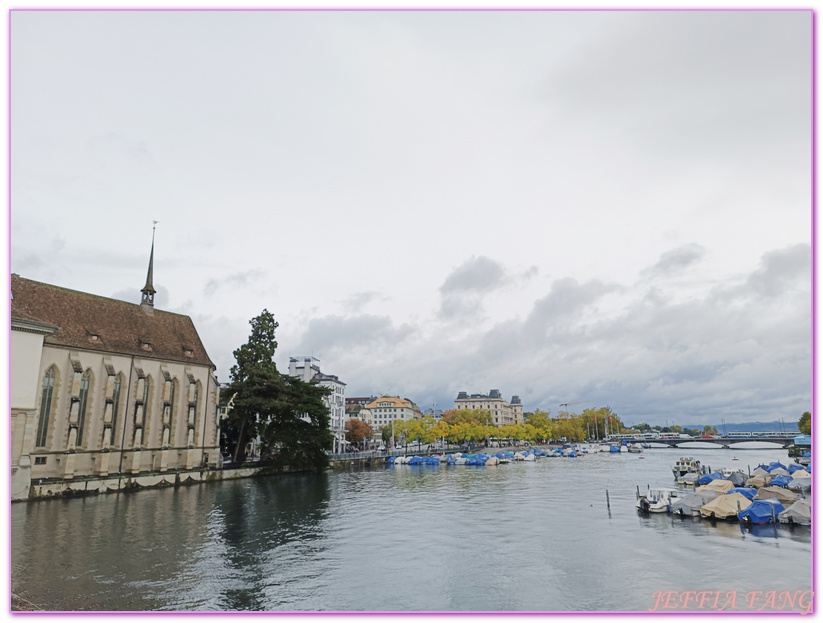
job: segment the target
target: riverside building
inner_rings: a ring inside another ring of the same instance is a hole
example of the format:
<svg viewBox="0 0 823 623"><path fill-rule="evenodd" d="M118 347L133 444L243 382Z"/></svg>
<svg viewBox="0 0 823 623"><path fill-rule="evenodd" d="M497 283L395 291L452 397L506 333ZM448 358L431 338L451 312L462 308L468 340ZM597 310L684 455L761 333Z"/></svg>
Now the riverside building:
<svg viewBox="0 0 823 623"><path fill-rule="evenodd" d="M308 356L301 357L290 357L289 364L289 376L300 378L305 382L316 383L331 390L331 394L323 399L330 412L329 427L335 436L334 445L334 453L341 452L345 445L345 426L346 412L345 383L341 382L337 376L324 374L320 370L318 359Z"/></svg>
<svg viewBox="0 0 823 623"><path fill-rule="evenodd" d="M153 242L148 273L139 305L25 279L15 274L11 275L11 498L28 499L32 485L71 483L78 480L114 478L112 487L120 487L118 476L166 472L216 466L219 454L217 410L219 387L212 364L190 317L154 309Z"/></svg>
<svg viewBox="0 0 823 623"><path fill-rule="evenodd" d="M493 418L494 423L498 426L517 424L523 424L523 407L518 395L513 395L510 402L504 401L499 390L491 389L489 395L477 394L468 395L465 391L459 392L455 404L455 409L484 409L489 410Z"/></svg>

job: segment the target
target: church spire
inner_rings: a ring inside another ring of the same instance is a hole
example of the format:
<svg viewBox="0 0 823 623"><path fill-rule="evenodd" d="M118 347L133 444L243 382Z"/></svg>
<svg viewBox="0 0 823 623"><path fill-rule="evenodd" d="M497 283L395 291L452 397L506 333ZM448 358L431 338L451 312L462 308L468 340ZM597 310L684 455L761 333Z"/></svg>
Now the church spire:
<svg viewBox="0 0 823 623"><path fill-rule="evenodd" d="M153 264L154 244L154 240L156 225L158 221L153 221L152 244L148 270L146 284L142 290L141 305L145 305L153 307L154 303L154 296L156 292L153 286Z"/></svg>

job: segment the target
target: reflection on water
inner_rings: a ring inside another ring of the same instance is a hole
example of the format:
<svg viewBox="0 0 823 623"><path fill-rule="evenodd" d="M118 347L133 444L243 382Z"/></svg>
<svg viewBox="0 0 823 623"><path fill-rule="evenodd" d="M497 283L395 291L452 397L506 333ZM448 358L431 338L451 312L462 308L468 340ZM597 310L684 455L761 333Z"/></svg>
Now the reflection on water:
<svg viewBox="0 0 823 623"><path fill-rule="evenodd" d="M737 523L658 515L642 516L634 508L636 486L672 486L670 467L678 451L647 451L644 462L631 455L592 455L574 459L543 459L534 463L514 463L493 468L402 466L366 471L275 477L75 499L43 501L12 505L12 590L30 601L55 610L280 610L375 611L398 610L481 611L646 610L653 605L653 593L663 590L809 590L812 548L809 528L790 526L742 526ZM750 464L785 458L785 452L768 451L744 455ZM693 450L688 453L720 467L725 453L711 449L705 458Z"/></svg>

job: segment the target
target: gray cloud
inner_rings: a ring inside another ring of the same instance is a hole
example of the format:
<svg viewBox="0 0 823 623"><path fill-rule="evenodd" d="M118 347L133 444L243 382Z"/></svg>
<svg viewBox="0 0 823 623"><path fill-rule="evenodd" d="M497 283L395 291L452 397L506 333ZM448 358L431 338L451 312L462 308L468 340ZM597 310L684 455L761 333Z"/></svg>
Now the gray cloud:
<svg viewBox="0 0 823 623"><path fill-rule="evenodd" d="M809 245L799 244L785 249L773 251L764 255L761 267L747 278L747 285L760 295L771 297L778 296L790 289L795 289L800 286L806 289L811 277L811 249Z"/></svg>
<svg viewBox="0 0 823 623"><path fill-rule="evenodd" d="M442 298L439 313L440 318L447 319L472 318L476 320L481 317L483 312L482 299L491 292L506 284L506 272L502 264L484 256L475 257L473 256L455 269L448 275L439 289Z"/></svg>
<svg viewBox="0 0 823 623"><path fill-rule="evenodd" d="M662 254L656 264L648 268L641 271L641 275L649 278L662 277L666 277L678 274L699 260L705 255L706 251L705 247L697 244L687 244Z"/></svg>
<svg viewBox="0 0 823 623"><path fill-rule="evenodd" d="M360 392L369 393L368 379L382 379L383 384L398 383L409 397L451 406L458 390L486 392L493 387L508 395L519 394L528 410L540 407L556 412L561 401L588 400L584 407L610 405L627 421L715 423L722 417L728 421L780 417L793 422L809 405L811 347L809 307L810 283L801 288L809 248L802 245L765 254L758 269L680 303L656 289L634 288L593 280L581 283L569 278L555 280L548 294L536 301L523 321L512 318L458 338L446 330L422 338L422 328L413 332L417 339L406 342L402 355L380 360L380 365L366 364L361 356L356 365ZM802 292L795 297L775 298L771 287L789 277ZM607 296L621 296L622 307L609 311ZM381 330L388 331L391 325L384 320ZM341 367L349 369L350 364L340 360Z"/></svg>
<svg viewBox="0 0 823 623"><path fill-rule="evenodd" d="M484 256L471 258L455 269L447 276L444 282L440 287L440 292L445 296L452 293L469 292L486 292L497 288L504 284L505 271L501 264Z"/></svg>
<svg viewBox="0 0 823 623"><path fill-rule="evenodd" d="M324 357L350 350L375 354L382 348L397 348L416 331L411 325L405 324L395 327L389 316L360 315L347 317L334 315L311 319L296 349L290 355L302 355L308 353L323 353Z"/></svg>

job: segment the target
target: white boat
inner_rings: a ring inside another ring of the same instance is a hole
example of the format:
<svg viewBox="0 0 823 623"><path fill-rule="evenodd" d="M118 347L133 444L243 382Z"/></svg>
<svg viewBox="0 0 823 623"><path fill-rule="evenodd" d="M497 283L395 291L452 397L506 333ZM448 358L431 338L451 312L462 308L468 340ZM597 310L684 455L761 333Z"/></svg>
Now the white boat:
<svg viewBox="0 0 823 623"><path fill-rule="evenodd" d="M680 491L676 489L666 488L649 488L645 494L640 494L638 491L638 496L636 504L636 509L642 512L657 513L666 513L671 503L680 498Z"/></svg>
<svg viewBox="0 0 823 623"><path fill-rule="evenodd" d="M620 452L629 452L628 446L622 445L620 447Z"/></svg>
<svg viewBox="0 0 823 623"><path fill-rule="evenodd" d="M630 443L628 446L628 451L634 453L640 453L642 452L642 448L640 444L638 443Z"/></svg>
<svg viewBox="0 0 823 623"><path fill-rule="evenodd" d="M672 469L675 479L678 480L688 473L700 473L701 469L700 461L691 457L680 457L673 467Z"/></svg>

